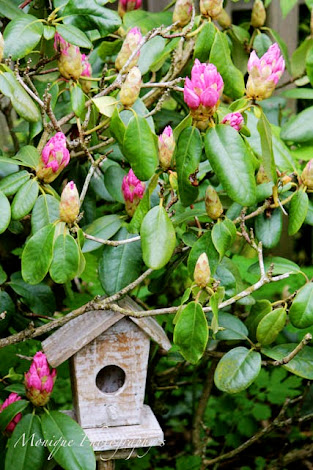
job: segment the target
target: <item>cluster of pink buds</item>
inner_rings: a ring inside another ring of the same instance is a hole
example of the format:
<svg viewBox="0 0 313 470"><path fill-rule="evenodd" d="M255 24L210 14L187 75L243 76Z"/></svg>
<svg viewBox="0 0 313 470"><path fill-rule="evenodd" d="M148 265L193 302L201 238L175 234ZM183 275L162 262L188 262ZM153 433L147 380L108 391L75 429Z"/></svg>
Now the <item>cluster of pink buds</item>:
<svg viewBox="0 0 313 470"><path fill-rule="evenodd" d="M313 159L311 159L307 164L304 169L301 175L301 179L302 183L310 190L313 190Z"/></svg>
<svg viewBox="0 0 313 470"><path fill-rule="evenodd" d="M130 169L127 175L123 178L122 187L122 191L125 201L125 205L127 213L132 217L140 201L143 197L145 189L145 184L138 179L135 175L132 169Z"/></svg>
<svg viewBox="0 0 313 470"><path fill-rule="evenodd" d="M0 407L0 413L6 408L13 403L18 401L22 399L21 398L18 394L12 392L9 396L3 403ZM11 433L13 432L17 424L21 419L23 414L19 413L10 421L5 430L6 432Z"/></svg>
<svg viewBox="0 0 313 470"><path fill-rule="evenodd" d="M177 0L175 6L173 14L173 23L177 23L177 26L182 27L188 24L190 21L192 17L192 12L194 4L193 0Z"/></svg>
<svg viewBox="0 0 313 470"><path fill-rule="evenodd" d="M252 51L248 63L248 68L249 76L246 88L248 98L256 100L262 100L270 97L272 94L279 80L283 74L285 69L285 63L279 47L275 42L262 57L258 58L255 51Z"/></svg>
<svg viewBox="0 0 313 470"><path fill-rule="evenodd" d="M45 354L41 352L37 352L34 357L31 365L29 371L25 375L25 379L26 395L29 400L36 406L44 406L49 401L54 385L56 378L56 371L54 368L51 372L48 364L47 359Z"/></svg>
<svg viewBox="0 0 313 470"><path fill-rule="evenodd" d="M141 43L142 39L142 35L140 29L134 26L128 33L124 41L121 49L118 54L115 62L115 66L117 70L121 70ZM137 64L140 54L139 49L127 67L127 71L128 71Z"/></svg>
<svg viewBox="0 0 313 470"><path fill-rule="evenodd" d="M60 206L60 220L71 225L75 222L79 213L80 205L79 193L73 181L72 181L67 184L63 190L61 195Z"/></svg>
<svg viewBox="0 0 313 470"><path fill-rule="evenodd" d="M244 121L244 119L241 113L237 112L233 112L235 113L228 113L224 118L222 121L222 124L228 124L236 130L238 131L242 128Z"/></svg>
<svg viewBox="0 0 313 470"><path fill-rule="evenodd" d="M162 134L158 137L159 159L160 164L163 169L166 170L171 166L171 162L174 151L176 145L171 126L166 126Z"/></svg>
<svg viewBox="0 0 313 470"><path fill-rule="evenodd" d="M201 63L197 58L191 72L191 79L186 78L184 89L184 100L191 110L191 114L195 121L202 122L206 122L211 115L212 117L218 106L219 100L222 94L224 85L223 79L213 64Z"/></svg>
<svg viewBox="0 0 313 470"><path fill-rule="evenodd" d="M203 16L209 17L213 19L217 18L218 16L221 12L223 8L223 0L200 0L200 11Z"/></svg>
<svg viewBox="0 0 313 470"><path fill-rule="evenodd" d="M126 12L132 11L140 8L142 4L142 0L119 0L118 8L118 12L121 17L123 17Z"/></svg>
<svg viewBox="0 0 313 470"><path fill-rule="evenodd" d="M43 149L40 161L38 166L36 172L37 177L46 183L49 183L55 180L56 178L61 172L68 164L70 160L70 156L69 152L66 147L66 137L62 132L58 132L55 136L50 139Z"/></svg>
<svg viewBox="0 0 313 470"><path fill-rule="evenodd" d="M82 64L82 70L81 77L91 78L92 74L92 68L90 63L86 54L81 54ZM91 86L91 82L90 80L86 80L81 78L81 80L80 80L82 88L85 93L89 93Z"/></svg>
<svg viewBox="0 0 313 470"><path fill-rule="evenodd" d="M56 32L54 39L54 49L58 52L60 52L60 56L58 60L58 67L61 74L64 78L69 79L73 79L77 81L80 77L83 69L82 64L82 56L79 47L71 44L64 40L60 34Z"/></svg>

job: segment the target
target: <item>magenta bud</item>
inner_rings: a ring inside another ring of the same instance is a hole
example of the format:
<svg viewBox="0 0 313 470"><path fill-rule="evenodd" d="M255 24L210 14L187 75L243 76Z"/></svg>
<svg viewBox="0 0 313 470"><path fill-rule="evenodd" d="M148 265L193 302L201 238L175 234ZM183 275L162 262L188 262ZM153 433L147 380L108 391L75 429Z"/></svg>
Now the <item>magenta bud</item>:
<svg viewBox="0 0 313 470"><path fill-rule="evenodd" d="M176 145L171 126L167 126L164 130L162 134L158 137L159 159L160 165L165 171L171 166L171 162L174 151Z"/></svg>
<svg viewBox="0 0 313 470"><path fill-rule="evenodd" d="M90 78L92 75L92 68L87 56L85 54L81 54L82 64L82 70L81 77ZM91 82L90 80L86 80L83 78L81 78L80 82L83 90L85 93L89 93L91 86Z"/></svg>
<svg viewBox="0 0 313 470"><path fill-rule="evenodd" d="M142 39L142 35L139 28L133 27L128 33L124 41L121 49L117 56L115 63L116 70L121 70L127 62L131 56L141 43ZM129 70L137 64L140 54L139 50L126 69Z"/></svg>
<svg viewBox="0 0 313 470"><path fill-rule="evenodd" d="M47 360L46 355L41 352L37 352L34 357L31 365L29 371L25 375L25 379L26 395L29 400L36 406L42 406L46 405L50 398L54 385L56 378L56 370L54 369L50 370Z"/></svg>
<svg viewBox="0 0 313 470"><path fill-rule="evenodd" d="M18 394L12 392L9 396L3 403L0 407L0 414L6 408L13 403L18 401L22 399L21 398ZM17 424L21 419L23 414L19 413L14 416L14 417L7 426L5 430L7 433L11 434L14 430Z"/></svg>
<svg viewBox="0 0 313 470"><path fill-rule="evenodd" d="M50 139L43 149L40 161L38 166L36 172L37 177L46 183L49 183L55 180L56 178L61 172L68 164L70 160L70 156L69 152L66 147L66 137L62 132L58 132L55 136Z"/></svg>
<svg viewBox="0 0 313 470"><path fill-rule="evenodd" d="M196 264L194 272L194 280L197 285L201 288L205 288L208 284L210 282L211 274L209 262L207 255L204 251L199 257Z"/></svg>
<svg viewBox="0 0 313 470"><path fill-rule="evenodd" d="M61 52L58 61L58 67L61 74L64 78L69 79L73 79L76 81L80 78L82 71L82 57L78 46L73 45L64 40L60 34L56 33L54 39L54 47L57 52Z"/></svg>
<svg viewBox="0 0 313 470"><path fill-rule="evenodd" d="M125 201L125 205L127 213L132 217L140 201L143 197L145 189L145 184L138 179L135 175L132 169L130 169L128 174L123 178L122 187L122 191Z"/></svg>
<svg viewBox="0 0 313 470"><path fill-rule="evenodd" d="M226 115L222 121L222 124L228 124L236 130L238 131L242 128L244 121L244 119L241 113L237 112L233 112L235 113L230 113Z"/></svg>
<svg viewBox="0 0 313 470"><path fill-rule="evenodd" d="M132 11L138 9L142 6L142 0L119 0L118 8L118 12L121 17L123 18L124 14L127 12Z"/></svg>
<svg viewBox="0 0 313 470"><path fill-rule="evenodd" d="M77 218L79 213L80 205L79 193L73 181L72 181L67 184L63 190L61 195L60 208L60 220L69 224L73 224Z"/></svg>

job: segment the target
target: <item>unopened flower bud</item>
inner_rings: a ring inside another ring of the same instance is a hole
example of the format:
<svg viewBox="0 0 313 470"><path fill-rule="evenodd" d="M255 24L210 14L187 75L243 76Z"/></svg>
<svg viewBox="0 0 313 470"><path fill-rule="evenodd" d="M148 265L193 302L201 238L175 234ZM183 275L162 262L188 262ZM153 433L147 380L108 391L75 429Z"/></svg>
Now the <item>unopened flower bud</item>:
<svg viewBox="0 0 313 470"><path fill-rule="evenodd" d="M192 16L193 4L194 6L193 0L177 0L175 6L173 14L173 23L177 23L178 26L182 27L186 25L190 22Z"/></svg>
<svg viewBox="0 0 313 470"><path fill-rule="evenodd" d="M115 63L116 70L121 70L133 53L139 46L142 40L142 35L139 28L135 27L130 30L127 35L124 41L121 49L117 56ZM128 65L127 70L129 70L137 64L140 54L139 50L132 60L130 64Z"/></svg>
<svg viewBox="0 0 313 470"><path fill-rule="evenodd" d="M164 130L162 134L158 137L159 157L159 161L162 168L166 170L170 167L172 158L176 145L171 126L167 126Z"/></svg>
<svg viewBox="0 0 313 470"><path fill-rule="evenodd" d="M222 9L220 13L217 15L216 19L218 23L221 27L222 29L226 29L230 27L231 25L231 19L229 15L225 9Z"/></svg>
<svg viewBox="0 0 313 470"><path fill-rule="evenodd" d="M58 132L55 136L51 138L45 146L42 152L41 158L37 167L36 172L37 177L46 183L50 183L55 180L62 170L66 167L70 160L70 156L69 152L66 147L66 137L62 132Z"/></svg>
<svg viewBox="0 0 313 470"><path fill-rule="evenodd" d="M0 31L0 62L2 61L4 48L4 40L2 35Z"/></svg>
<svg viewBox="0 0 313 470"><path fill-rule="evenodd" d="M85 54L81 54L82 64L82 70L81 77L91 77L92 73L92 69L87 56ZM80 80L82 88L85 93L89 93L91 86L91 81L89 80L82 79Z"/></svg>
<svg viewBox="0 0 313 470"><path fill-rule="evenodd" d="M258 28L262 27L265 23L266 19L266 11L262 0L255 0L252 11L251 20L251 24L254 28Z"/></svg>
<svg viewBox="0 0 313 470"><path fill-rule="evenodd" d="M212 186L208 186L206 190L205 197L205 203L206 211L208 215L211 219L216 220L222 215L223 211L223 207L219 197L216 191Z"/></svg>
<svg viewBox="0 0 313 470"><path fill-rule="evenodd" d="M136 65L129 72L126 79L121 88L120 95L120 100L122 104L126 107L131 107L135 103L139 96L142 83L142 78L140 70Z"/></svg>
<svg viewBox="0 0 313 470"><path fill-rule="evenodd" d="M29 371L25 375L25 381L26 395L29 400L36 406L42 406L46 405L50 398L54 385L56 378L56 371L54 368L51 372L48 364L47 359L45 354L41 352L37 352L34 357L31 365Z"/></svg>
<svg viewBox="0 0 313 470"><path fill-rule="evenodd" d="M123 18L124 14L127 12L135 10L140 8L142 4L142 0L119 0L118 8L118 12L121 17Z"/></svg>
<svg viewBox="0 0 313 470"><path fill-rule="evenodd" d="M265 171L265 169L263 165L261 165L257 173L256 178L257 184L261 184L270 182L270 178L267 175Z"/></svg>
<svg viewBox="0 0 313 470"><path fill-rule="evenodd" d="M129 172L123 179L122 186L122 191L125 201L125 205L127 213L132 217L140 201L143 197L145 189L145 184L138 179L131 168Z"/></svg>
<svg viewBox="0 0 313 470"><path fill-rule="evenodd" d="M210 280L211 276L211 274L209 262L207 255L204 251L199 257L196 264L194 272L194 280L197 285L201 288L205 288L208 284Z"/></svg>
<svg viewBox="0 0 313 470"><path fill-rule="evenodd" d="M9 396L3 403L0 407L0 414L6 408L13 403L18 401L22 399L21 398L18 394L12 392ZM17 424L21 419L23 414L19 413L17 413L10 422L5 429L5 432L11 434L14 430Z"/></svg>
<svg viewBox="0 0 313 470"><path fill-rule="evenodd" d="M237 112L233 112L235 113L230 113L226 115L222 121L222 124L228 124L236 130L238 131L242 128L244 121L244 119L241 113Z"/></svg>
<svg viewBox="0 0 313 470"><path fill-rule="evenodd" d="M171 188L173 191L177 191L178 189L178 183L177 172L171 171L169 171L169 181Z"/></svg>
<svg viewBox="0 0 313 470"><path fill-rule="evenodd" d="M82 73L82 57L78 46L71 45L71 44L64 40L60 34L56 33L54 40L54 47L56 51L60 52L60 56L58 60L58 67L61 74L64 78L69 79L73 79L77 81L80 77Z"/></svg>
<svg viewBox="0 0 313 470"><path fill-rule="evenodd" d="M303 184L309 189L312 190L313 188L313 159L311 159L307 164L304 169L301 175L301 179Z"/></svg>
<svg viewBox="0 0 313 470"><path fill-rule="evenodd" d="M60 220L69 224L73 224L77 218L79 213L80 205L79 193L73 181L72 181L67 184L63 190L61 195L60 208Z"/></svg>
<svg viewBox="0 0 313 470"><path fill-rule="evenodd" d="M221 12L223 8L223 0L200 0L200 11L203 16L209 17L215 19Z"/></svg>

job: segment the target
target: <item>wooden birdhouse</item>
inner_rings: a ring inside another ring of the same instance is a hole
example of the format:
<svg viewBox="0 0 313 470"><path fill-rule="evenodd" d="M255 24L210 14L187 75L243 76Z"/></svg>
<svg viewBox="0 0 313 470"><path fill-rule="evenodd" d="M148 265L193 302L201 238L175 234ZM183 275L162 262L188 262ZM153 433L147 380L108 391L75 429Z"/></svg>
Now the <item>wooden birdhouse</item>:
<svg viewBox="0 0 313 470"><path fill-rule="evenodd" d="M51 366L55 368L70 358L74 410L72 415L84 429L96 451L103 451L121 447L120 435L132 440L131 445L123 447L147 447L163 444L163 433L150 408L144 404L145 389L150 343L151 338L165 350L169 350L171 345L164 331L153 317L127 317L117 312L109 310L101 310L88 312L72 320L58 330L42 343L43 349ZM138 311L140 307L128 297L118 303L122 307ZM119 437L119 442L114 446L114 434ZM142 438L146 440L144 446Z"/></svg>

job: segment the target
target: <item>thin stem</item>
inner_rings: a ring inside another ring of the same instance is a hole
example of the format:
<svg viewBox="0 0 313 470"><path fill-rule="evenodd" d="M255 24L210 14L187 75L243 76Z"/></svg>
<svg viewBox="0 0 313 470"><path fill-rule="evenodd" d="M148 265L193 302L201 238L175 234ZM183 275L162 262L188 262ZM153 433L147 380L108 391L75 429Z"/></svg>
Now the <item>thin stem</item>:
<svg viewBox="0 0 313 470"><path fill-rule="evenodd" d="M99 243L102 244L116 247L117 246L123 245L138 241L142 238L139 236L134 237L129 239L121 240L113 241L115 240L107 240L96 237L95 237L84 232L83 234L85 238Z"/></svg>

